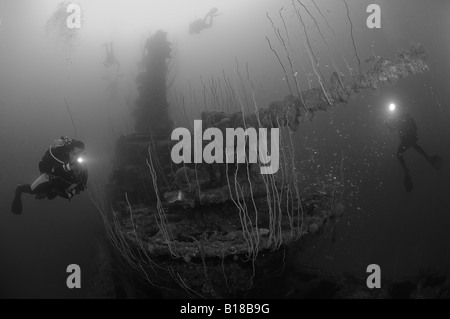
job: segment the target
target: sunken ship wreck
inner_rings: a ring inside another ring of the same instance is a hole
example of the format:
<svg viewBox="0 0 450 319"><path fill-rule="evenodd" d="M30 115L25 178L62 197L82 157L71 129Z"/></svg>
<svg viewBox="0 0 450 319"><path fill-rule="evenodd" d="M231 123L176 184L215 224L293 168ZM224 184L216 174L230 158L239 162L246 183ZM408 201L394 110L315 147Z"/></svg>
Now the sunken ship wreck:
<svg viewBox="0 0 450 319"><path fill-rule="evenodd" d="M321 86L302 91L297 89L280 101L275 101L265 106L254 105L254 112L203 111L201 115L203 129L217 128L223 131L227 128L278 128L283 132L280 136L280 168L276 174L261 174L259 165L252 163L207 163L176 164L171 161L171 135L174 125L170 117L167 95L168 62L171 56L171 47L164 32L159 31L147 41L141 72L137 79L139 95L135 103L135 133L117 138L113 167L107 187L107 196L95 202L102 215L108 239L108 263L103 266L113 279L113 295L117 297L209 298L274 297L272 291L264 288L276 279L275 274L284 268L286 253L292 247L300 249L331 230L345 212L344 181L339 179L331 183L325 183L313 194L305 195L300 192L294 147L291 137L304 120L314 120L314 114L347 102L358 92L368 89L374 90L386 83L393 83L406 76L427 71L426 52L419 44L391 59L375 56L370 58L371 67L357 75L346 77L333 73L330 80L321 82ZM307 270L308 278L316 275Z"/></svg>

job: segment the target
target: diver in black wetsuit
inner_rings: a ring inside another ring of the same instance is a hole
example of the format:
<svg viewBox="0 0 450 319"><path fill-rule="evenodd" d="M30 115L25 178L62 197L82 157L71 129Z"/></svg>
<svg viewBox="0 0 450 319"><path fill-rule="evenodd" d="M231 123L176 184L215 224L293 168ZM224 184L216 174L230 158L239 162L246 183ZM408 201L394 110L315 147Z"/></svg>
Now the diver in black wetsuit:
<svg viewBox="0 0 450 319"><path fill-rule="evenodd" d="M213 16L214 17L218 15L217 13L218 9L216 8L212 8L205 16L203 19L199 19L193 22L189 25L189 33L191 34L195 33L199 33L204 29L212 27L213 20ZM208 20L209 17L209 22Z"/></svg>
<svg viewBox="0 0 450 319"><path fill-rule="evenodd" d="M385 122L390 131L397 130L400 138L400 144L397 151L397 157L404 171L405 175L404 183L406 191L409 192L413 189L413 184L403 156L406 151L411 147L421 155L425 157L428 162L437 170L442 167L443 161L440 156L429 156L420 145L417 144L418 139L417 126L415 121L411 115L401 110L397 110L395 105L391 104L388 109L395 115Z"/></svg>
<svg viewBox="0 0 450 319"><path fill-rule="evenodd" d="M48 149L39 163L39 168L41 175L35 180L33 184L23 184L17 186L11 209L14 214L22 214L22 204L21 197L23 193L28 194L36 195L36 199L42 199L46 198L50 200L60 196L69 200L74 196L87 188L87 183L88 173L87 168L82 157L85 147L83 142L76 140L71 140L66 137L62 137L54 142Z"/></svg>

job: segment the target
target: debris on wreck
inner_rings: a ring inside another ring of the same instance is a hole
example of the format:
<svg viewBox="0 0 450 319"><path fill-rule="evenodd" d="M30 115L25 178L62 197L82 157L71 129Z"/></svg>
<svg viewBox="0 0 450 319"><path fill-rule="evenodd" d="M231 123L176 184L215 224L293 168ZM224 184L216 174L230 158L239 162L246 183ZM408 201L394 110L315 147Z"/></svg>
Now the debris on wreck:
<svg viewBox="0 0 450 319"><path fill-rule="evenodd" d="M397 60L392 60L377 56L370 57L367 61L371 63L371 67L364 73L346 78L338 75L334 71L328 84L324 86L324 90L317 88L313 88L300 92L299 97L290 94L281 101L271 102L268 108L256 109L255 113L243 116L240 112L229 115L223 112L202 112L203 125L207 127L242 127L245 120L246 127L263 127L268 128L284 126L289 126L290 130L296 131L300 123L299 118L309 118L319 111L326 111L331 107L343 103L348 103L354 95L365 89L376 89L387 83L394 83L411 74L417 74L429 71L429 67L426 62L427 54L422 45L416 44L408 51L401 51L397 53Z"/></svg>
<svg viewBox="0 0 450 319"><path fill-rule="evenodd" d="M282 143L288 147L282 148L280 171L273 175L260 175L258 164L173 164L170 158L170 134L173 128L167 109L166 85L167 65L171 50L165 34L162 30L149 39L145 49L154 54L144 54L144 68L137 79L140 95L136 103L136 133L117 139L113 170L108 187L108 203L97 202L117 262L116 271L120 272L120 278L141 278L121 281L136 294L138 282L157 288L166 297L186 296L196 298L244 297L254 287L263 287L268 268L282 265L284 261L284 249L294 242L303 241L325 233L344 214L345 206L342 196L344 185L339 182L327 185L308 198L300 195L291 134L283 135ZM427 71L426 54L422 46L415 46L411 50L399 53L396 61L373 56L371 68L362 74L340 79L334 73L324 90L314 88L301 92L302 99L291 95L251 114L216 112L202 112L204 128L215 127L221 129L243 127L283 127L291 133L297 129L302 117L311 118L314 113L340 103L345 103L362 89L375 89L385 83L408 75Z"/></svg>

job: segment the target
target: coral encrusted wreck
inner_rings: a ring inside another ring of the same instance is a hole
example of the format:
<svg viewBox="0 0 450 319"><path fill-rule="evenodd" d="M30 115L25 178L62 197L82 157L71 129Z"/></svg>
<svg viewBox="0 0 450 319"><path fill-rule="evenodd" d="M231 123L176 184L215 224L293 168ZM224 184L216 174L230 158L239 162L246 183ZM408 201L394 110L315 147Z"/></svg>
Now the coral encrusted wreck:
<svg viewBox="0 0 450 319"><path fill-rule="evenodd" d="M166 93L167 64L171 54L171 49L165 33L161 31L148 40L144 57L144 68L138 78L139 97L136 103L136 133L117 139L113 171L108 188L110 205L105 205L103 216L116 264L116 270L130 296L145 296L144 290L156 287L166 297L201 297L214 298L247 296L252 287L263 287L265 277L273 267L282 267L284 249L295 241L307 242L327 229L344 213L345 207L342 197L343 185L339 182L326 185L311 196L305 197L300 194L291 135L297 128L301 118L311 118L314 113L348 101L351 96L366 88L376 89L385 82L394 81L409 74L428 71L425 50L419 45L409 51L399 53L396 60L377 57L371 59L372 67L361 75L345 78L333 74L329 84L319 89L308 89L297 96L291 95L245 116L241 113L203 112L203 129L214 127L221 129L243 127L280 127L287 133L282 135L280 169L275 175L260 175L259 164L174 164L170 158L170 135L173 128L169 117Z"/></svg>

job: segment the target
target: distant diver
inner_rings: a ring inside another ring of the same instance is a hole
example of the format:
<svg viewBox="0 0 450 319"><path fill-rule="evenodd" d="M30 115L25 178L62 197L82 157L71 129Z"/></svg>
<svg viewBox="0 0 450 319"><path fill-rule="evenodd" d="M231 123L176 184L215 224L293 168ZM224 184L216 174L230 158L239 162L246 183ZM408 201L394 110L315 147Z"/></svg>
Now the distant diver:
<svg viewBox="0 0 450 319"><path fill-rule="evenodd" d="M101 46L104 46L106 51L106 57L104 62L103 63L105 67L108 67L112 65L116 65L118 70L120 69L120 65L118 61L116 59L114 53L113 42L108 42L110 43L105 43Z"/></svg>
<svg viewBox="0 0 450 319"><path fill-rule="evenodd" d="M417 144L418 138L417 126L415 121L411 115L397 108L395 104L389 104L389 112L391 113L392 117L388 119L385 123L390 131L397 130L400 138L400 144L397 151L397 157L405 173L404 183L406 191L409 192L413 189L413 184L403 156L406 151L411 147L417 151L420 155L424 156L429 163L438 171L443 165L443 159L439 156L429 156L422 147Z"/></svg>
<svg viewBox="0 0 450 319"><path fill-rule="evenodd" d="M53 143L46 152L39 163L39 168L41 175L31 184L18 185L15 191L15 194L11 209L14 214L22 214L22 202L21 197L22 193L31 194L36 195L36 199L42 199L46 198L50 200L58 196L70 200L74 195L79 193L87 188L88 171L82 155L85 149L84 143L78 140L70 139L66 137L61 137Z"/></svg>
<svg viewBox="0 0 450 319"><path fill-rule="evenodd" d="M199 19L193 22L189 25L189 33L191 34L195 33L199 33L204 29L212 27L213 21L213 17L220 15L218 13L217 15L218 9L216 8L212 8L205 16L203 19Z"/></svg>

